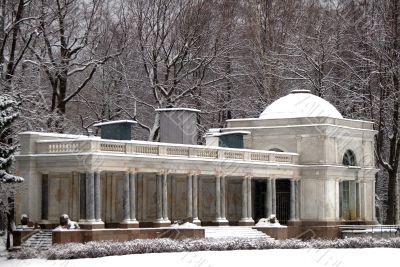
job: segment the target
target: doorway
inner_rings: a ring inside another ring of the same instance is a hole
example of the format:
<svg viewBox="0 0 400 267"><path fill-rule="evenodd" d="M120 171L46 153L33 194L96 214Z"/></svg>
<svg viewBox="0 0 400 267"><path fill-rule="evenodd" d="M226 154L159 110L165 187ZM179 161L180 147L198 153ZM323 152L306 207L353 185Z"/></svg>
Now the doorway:
<svg viewBox="0 0 400 267"><path fill-rule="evenodd" d="M265 180L254 180L252 181L253 195L253 209L252 214L253 212L253 218L256 223L262 218L265 218L266 214L265 206L266 194L266 190L267 184Z"/></svg>
<svg viewBox="0 0 400 267"><path fill-rule="evenodd" d="M286 179L278 179L280 180L276 180L276 216L280 224L286 225L288 221L290 218L290 180Z"/></svg>

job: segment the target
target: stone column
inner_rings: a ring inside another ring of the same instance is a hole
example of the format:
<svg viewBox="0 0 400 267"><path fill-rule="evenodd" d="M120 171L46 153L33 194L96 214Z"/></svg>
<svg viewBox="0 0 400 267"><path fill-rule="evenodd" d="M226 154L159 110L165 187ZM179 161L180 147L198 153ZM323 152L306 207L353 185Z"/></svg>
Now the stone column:
<svg viewBox="0 0 400 267"><path fill-rule="evenodd" d="M124 172L123 183L123 222L129 222L130 220L130 209L129 190L129 174L128 172Z"/></svg>
<svg viewBox="0 0 400 267"><path fill-rule="evenodd" d="M157 174L156 177L156 187L157 185L156 194L156 217L157 215L156 221L161 222L163 219L162 208L162 196L163 192L162 187L162 176L161 174Z"/></svg>
<svg viewBox="0 0 400 267"><path fill-rule="evenodd" d="M221 176L221 181L220 179L221 185L221 218L226 221L226 178L225 176Z"/></svg>
<svg viewBox="0 0 400 267"><path fill-rule="evenodd" d="M267 218L273 213L272 210L272 181L269 177L267 180L267 184L266 201L266 218Z"/></svg>
<svg viewBox="0 0 400 267"><path fill-rule="evenodd" d="M360 183L357 179L356 184L356 218L357 220L361 220L361 192Z"/></svg>
<svg viewBox="0 0 400 267"><path fill-rule="evenodd" d="M79 186L80 192L80 222L81 222L85 221L86 217L86 174L84 173L80 173L80 188Z"/></svg>
<svg viewBox="0 0 400 267"><path fill-rule="evenodd" d="M86 177L86 220L89 222L94 222L95 220L95 210L94 187L94 172L87 172Z"/></svg>
<svg viewBox="0 0 400 267"><path fill-rule="evenodd" d="M95 192L94 196L95 202L95 218L97 222L101 222L101 185L100 172L95 172L94 175L94 182Z"/></svg>
<svg viewBox="0 0 400 267"><path fill-rule="evenodd" d="M350 200L350 215L351 213L350 219L352 220L356 220L357 218L356 210L357 208L357 197L356 182L357 181L353 180L349 182Z"/></svg>
<svg viewBox="0 0 400 267"><path fill-rule="evenodd" d="M246 226L250 225L254 225L254 221L251 216L252 212L251 197L251 178L246 176L242 178L242 217L239 222L239 225L246 225Z"/></svg>
<svg viewBox="0 0 400 267"><path fill-rule="evenodd" d="M343 220L344 207L343 206L343 182L339 180L339 209L339 219L342 220Z"/></svg>
<svg viewBox="0 0 400 267"><path fill-rule="evenodd" d="M248 206L247 201L248 201L247 194L247 177L243 177L242 182L242 219L240 220L245 221L249 218L248 217L247 210L248 210Z"/></svg>
<svg viewBox="0 0 400 267"><path fill-rule="evenodd" d="M295 220L296 216L296 209L295 198L296 200L295 194L296 188L295 184L295 180L293 179L291 179L290 182L290 220Z"/></svg>
<svg viewBox="0 0 400 267"><path fill-rule="evenodd" d="M247 208L248 206L247 213L248 219L252 221L252 190L251 181L251 177L247 177Z"/></svg>
<svg viewBox="0 0 400 267"><path fill-rule="evenodd" d="M187 199L186 208L187 206L186 213L186 217L191 221L193 221L193 175L191 174L189 174L187 178Z"/></svg>
<svg viewBox="0 0 400 267"><path fill-rule="evenodd" d="M373 193L372 202L372 217L373 221L377 221L376 214L376 210L375 205L376 205L375 201L376 187L376 183L375 178L372 182L372 195Z"/></svg>
<svg viewBox="0 0 400 267"><path fill-rule="evenodd" d="M136 187L137 173L129 173L129 182L130 200L130 215L131 223L135 223L138 224L137 220L136 219Z"/></svg>
<svg viewBox="0 0 400 267"><path fill-rule="evenodd" d="M168 175L169 174L165 173L162 176L162 197L163 195L162 202L162 211L163 221L167 223L169 221L168 218L168 190L167 192L168 185L167 181Z"/></svg>
<svg viewBox="0 0 400 267"><path fill-rule="evenodd" d="M214 222L218 225L228 225L228 222L225 217L225 189L225 177L217 174L216 179L216 195L216 218Z"/></svg>
<svg viewBox="0 0 400 267"><path fill-rule="evenodd" d="M48 174L42 174L41 189L41 218L43 221L47 221L48 219L48 188Z"/></svg>
<svg viewBox="0 0 400 267"><path fill-rule="evenodd" d="M272 189L272 214L275 214L276 216L276 179L272 179L271 187Z"/></svg>
<svg viewBox="0 0 400 267"><path fill-rule="evenodd" d="M221 218L221 194L220 185L221 178L220 176L216 176L216 183L215 181L216 186L215 190L216 207L216 219L218 222Z"/></svg>
<svg viewBox="0 0 400 267"><path fill-rule="evenodd" d="M192 180L193 189L192 194L193 192L193 210L192 208L193 216L193 223L198 224L196 225L201 225L201 223L199 219L198 218L198 182L198 175L193 175L193 182Z"/></svg>

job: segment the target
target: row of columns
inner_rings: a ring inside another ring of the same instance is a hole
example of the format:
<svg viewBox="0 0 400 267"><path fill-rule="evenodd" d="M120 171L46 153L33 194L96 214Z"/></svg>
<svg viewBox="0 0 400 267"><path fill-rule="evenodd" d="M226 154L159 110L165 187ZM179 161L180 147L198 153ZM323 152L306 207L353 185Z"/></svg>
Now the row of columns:
<svg viewBox="0 0 400 267"><path fill-rule="evenodd" d="M80 223L88 223L101 222L101 205L100 176L100 172L88 172L80 174ZM125 172L123 179L123 219L122 224L131 225L138 225L136 218L136 191L137 173L133 172ZM170 224L168 217L168 173L160 173L156 175L156 189L157 193L156 206L156 219L154 223L157 225ZM189 174L187 177L187 192L186 215L187 219L197 224L201 224L198 215L198 174ZM221 225L228 224L226 217L226 177L222 175L215 176L216 217L214 223ZM245 176L242 180L242 217L239 224L253 224L252 213L252 188L251 184L252 180L250 176ZM266 213L265 216L268 217L272 214L276 214L276 179L271 178L267 179L265 206ZM294 220L299 219L299 181L292 179L290 182L290 220ZM42 175L42 219L46 220L48 216L48 175Z"/></svg>

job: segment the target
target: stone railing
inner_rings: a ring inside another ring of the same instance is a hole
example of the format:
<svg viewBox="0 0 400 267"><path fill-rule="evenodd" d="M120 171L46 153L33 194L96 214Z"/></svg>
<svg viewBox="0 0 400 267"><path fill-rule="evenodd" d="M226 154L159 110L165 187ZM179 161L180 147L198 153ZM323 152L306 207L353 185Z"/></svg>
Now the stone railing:
<svg viewBox="0 0 400 267"><path fill-rule="evenodd" d="M36 142L36 154L54 154L77 153L103 153L134 154L154 156L194 158L220 159L246 161L263 162L271 162L291 164L298 164L298 154L293 153L266 151L243 149L237 149L217 147L210 147L195 145L190 145L172 144L151 142L139 141L117 141L97 139L88 139L79 140L75 139L67 140L42 140Z"/></svg>

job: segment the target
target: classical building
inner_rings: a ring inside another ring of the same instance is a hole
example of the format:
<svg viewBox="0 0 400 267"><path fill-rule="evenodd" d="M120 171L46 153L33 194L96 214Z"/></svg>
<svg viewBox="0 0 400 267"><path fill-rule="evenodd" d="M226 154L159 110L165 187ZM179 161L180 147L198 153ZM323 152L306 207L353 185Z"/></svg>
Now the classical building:
<svg viewBox="0 0 400 267"><path fill-rule="evenodd" d="M275 213L280 223L294 226L309 225L333 225L349 223L375 224L375 188L374 131L372 122L346 119L329 103L305 90L296 90L272 103L258 118L228 120L226 128L210 129L206 135L206 146L197 145L196 118L197 109L160 109L160 130L161 142L151 142L130 140L133 121L117 121L98 124L101 129L101 137L35 132L20 133L21 151L17 158L18 175L25 178L24 188L19 196L17 214L27 213L33 221L45 226L58 225L59 215L65 214L85 228L122 227L155 227L168 225L175 220L188 220L200 225L252 225L260 219Z"/></svg>

